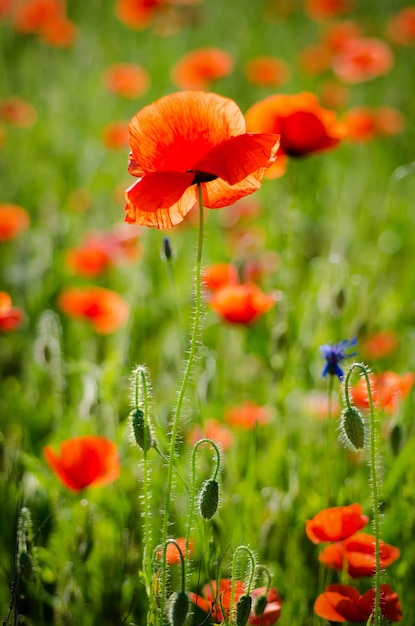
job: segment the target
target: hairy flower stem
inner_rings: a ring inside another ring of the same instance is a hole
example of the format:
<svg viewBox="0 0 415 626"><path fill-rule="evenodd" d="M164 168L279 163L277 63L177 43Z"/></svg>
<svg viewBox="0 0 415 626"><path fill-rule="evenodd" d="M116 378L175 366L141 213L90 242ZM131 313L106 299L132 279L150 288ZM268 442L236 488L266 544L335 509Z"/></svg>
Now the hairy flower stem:
<svg viewBox="0 0 415 626"><path fill-rule="evenodd" d="M380 576L381 572L380 567L380 526L379 503L379 485L376 464L376 447L377 441L373 399L368 370L364 364L354 363L349 369L345 378L345 398L348 410L352 408L349 395L349 383L350 377L353 371L357 370L365 379L368 394L370 427L370 464L371 486L371 494L373 517L373 522L375 541L375 573L374 577L375 595L375 603L373 615L373 622L374 626L380 625Z"/></svg>
<svg viewBox="0 0 415 626"><path fill-rule="evenodd" d="M144 416L144 435L143 458L143 511L144 521L143 554L143 571L149 604L148 612L149 616L149 624L154 623L154 616L157 612L157 608L156 599L151 592L152 574L152 535L151 512L151 472L148 460L148 447L147 442L149 418L149 393L145 368L139 365L134 372L135 377L134 382L134 408L142 408Z"/></svg>
<svg viewBox="0 0 415 626"><path fill-rule="evenodd" d="M232 562L232 572L231 595L230 610L231 622L233 625L233 621L236 604L235 603L235 585L237 573L237 561L240 553L245 552L248 558L249 563L248 568L248 572L246 576L247 582L245 592L248 596L250 594L255 578L257 566L255 555L251 549L244 545L239 545L234 552Z"/></svg>
<svg viewBox="0 0 415 626"><path fill-rule="evenodd" d="M216 456L216 461L217 459L215 470L211 479L215 480L219 471L221 458L218 446L210 438L203 438L194 445L192 455L192 478L190 494L190 503L188 520L186 534L186 547L184 561L184 567L186 578L188 574L188 559L190 536L192 528L195 507L196 485L196 453L200 445L204 443L209 443L214 449Z"/></svg>
<svg viewBox="0 0 415 626"><path fill-rule="evenodd" d="M326 434L326 468L327 474L326 478L327 482L327 506L330 507L331 505L331 493L332 455L332 409L333 383L334 376L329 375L328 378L328 406L327 411Z"/></svg>
<svg viewBox="0 0 415 626"><path fill-rule="evenodd" d="M169 461L168 461L166 485L164 514L162 525L162 545L165 545L167 538L170 506L172 487L172 482L177 435L180 422L180 418L186 390L196 352L201 314L201 267L203 243L203 229L204 223L203 208L203 199L201 183L197 182L199 205L199 231L197 257L196 261L195 276L196 287L194 317L188 357L179 393L176 407L174 413L170 441ZM162 626L164 621L165 603L167 575L167 569L165 561L162 568L161 584L162 592L160 603L160 619L159 624Z"/></svg>

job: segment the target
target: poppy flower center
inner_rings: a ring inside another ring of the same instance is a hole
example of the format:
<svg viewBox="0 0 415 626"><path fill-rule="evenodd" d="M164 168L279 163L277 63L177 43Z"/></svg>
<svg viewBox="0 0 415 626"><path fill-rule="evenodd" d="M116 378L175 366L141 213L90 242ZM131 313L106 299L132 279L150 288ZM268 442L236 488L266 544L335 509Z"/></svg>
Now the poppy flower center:
<svg viewBox="0 0 415 626"><path fill-rule="evenodd" d="M217 175L202 171L200 170L188 169L187 168L186 173L193 173L194 177L190 185L194 185L198 183L206 183L214 180L218 178L218 176Z"/></svg>

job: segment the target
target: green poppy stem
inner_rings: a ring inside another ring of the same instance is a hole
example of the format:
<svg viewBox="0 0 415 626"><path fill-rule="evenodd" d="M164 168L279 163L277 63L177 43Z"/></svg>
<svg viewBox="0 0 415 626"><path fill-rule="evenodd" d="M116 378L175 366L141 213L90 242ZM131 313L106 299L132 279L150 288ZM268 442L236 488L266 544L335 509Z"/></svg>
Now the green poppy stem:
<svg viewBox="0 0 415 626"><path fill-rule="evenodd" d="M172 481L177 437L180 421L182 408L188 383L196 353L199 334L199 330L201 314L201 267L203 243L204 217L204 213L202 187L199 181L197 185L199 205L199 229L198 246L195 273L195 280L196 286L194 316L188 357L179 393L176 407L174 413L170 441L169 462L168 460L165 499L165 503L162 527L162 535L161 539L162 545L166 544L167 538L172 486ZM160 616L159 625L163 626L164 619L166 595L167 571L166 563L164 562L162 568L161 583Z"/></svg>
<svg viewBox="0 0 415 626"><path fill-rule="evenodd" d="M354 363L348 370L345 379L345 398L348 410L353 407L349 395L349 383L350 377L353 371L358 370L365 379L368 395L369 411L370 433L370 457L369 461L371 482L371 494L373 517L373 522L375 541L375 573L374 577L375 595L375 603L373 615L373 622L374 626L380 625L380 577L381 573L380 564L380 524L379 501L379 483L376 460L377 452L377 433L375 420L373 399L368 370L364 364Z"/></svg>

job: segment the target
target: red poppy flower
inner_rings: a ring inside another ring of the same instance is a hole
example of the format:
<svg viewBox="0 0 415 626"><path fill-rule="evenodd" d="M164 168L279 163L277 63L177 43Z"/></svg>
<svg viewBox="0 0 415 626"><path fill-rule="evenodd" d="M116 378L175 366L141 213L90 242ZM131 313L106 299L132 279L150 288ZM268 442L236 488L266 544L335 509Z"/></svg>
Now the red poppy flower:
<svg viewBox="0 0 415 626"><path fill-rule="evenodd" d="M374 360L388 356L394 352L395 352L399 344L399 339L397 334L393 331L383 330L385 331L380 331L366 338L361 344L361 351L367 359Z"/></svg>
<svg viewBox="0 0 415 626"><path fill-rule="evenodd" d="M66 48L72 45L76 39L77 31L75 24L71 21L64 17L63 17L47 23L40 34L40 40L49 45L60 48Z"/></svg>
<svg viewBox="0 0 415 626"><path fill-rule="evenodd" d="M42 33L45 29L47 25L63 18L65 14L65 5L63 0L26 0L16 4L14 15L14 28L20 32L29 33Z"/></svg>
<svg viewBox="0 0 415 626"><path fill-rule="evenodd" d="M12 306L12 301L10 296L8 293L0 291L0 331L5 332L9 332L15 330L21 323L23 319L23 312L20 308Z"/></svg>
<svg viewBox="0 0 415 626"><path fill-rule="evenodd" d="M264 406L260 406L253 402L247 402L243 404L235 406L225 411L224 420L228 425L243 428L248 430L254 428L256 424L263 425L270 421L270 412L268 407Z"/></svg>
<svg viewBox="0 0 415 626"><path fill-rule="evenodd" d="M0 19L6 18L10 15L12 8L12 0L0 0Z"/></svg>
<svg viewBox="0 0 415 626"><path fill-rule="evenodd" d="M127 322L129 313L129 308L126 302L116 293L110 290L98 287L93 286L89 287L68 288L62 292L59 298L58 304L61 310L68 315L77 319L82 319L90 321L95 332L102 334L112 333Z"/></svg>
<svg viewBox="0 0 415 626"><path fill-rule="evenodd" d="M150 79L148 73L141 65L125 63L121 64L112 65L105 70L103 77L104 84L107 90L115 94L128 98L136 98L144 94L149 89Z"/></svg>
<svg viewBox="0 0 415 626"><path fill-rule="evenodd" d="M380 407L386 412L391 414L396 411L400 403L409 393L415 382L415 374L411 372L401 375L390 371L380 374L371 374L369 377L371 387L372 397L374 404ZM357 384L351 388L351 395L354 403L358 408L369 410L369 402L366 381L362 378Z"/></svg>
<svg viewBox="0 0 415 626"><path fill-rule="evenodd" d="M49 446L44 447L43 452L46 461L63 485L69 489L78 492L89 486L101 486L114 481L118 476L120 470L117 449L114 443L103 437L90 435L90 436L74 437L61 443L59 455Z"/></svg>
<svg viewBox="0 0 415 626"><path fill-rule="evenodd" d="M325 547L323 551L319 554L319 561L334 569L342 570L346 563L348 574L353 578L357 578L363 576L370 576L374 575L376 566L375 551L375 536L365 533L358 533L345 540ZM380 565L383 570L399 558L400 553L399 549L380 540Z"/></svg>
<svg viewBox="0 0 415 626"><path fill-rule="evenodd" d="M202 274L202 279L204 287L211 291L215 291L229 284L236 284L238 281L238 271L235 265L227 263L216 263L203 269Z"/></svg>
<svg viewBox="0 0 415 626"><path fill-rule="evenodd" d="M0 241L8 241L13 239L16 237L28 227L30 223L30 219L27 211L18 205L5 203L0 205Z"/></svg>
<svg viewBox="0 0 415 626"><path fill-rule="evenodd" d="M218 623L222 622L223 618L221 607L224 609L228 617L231 609L231 599L232 579L228 578L224 578L220 580L219 589L217 589L217 584L215 580L208 583L203 587L201 595L189 593L189 600L210 616L211 621ZM243 581L236 580L235 585L234 599L235 607L241 595L245 592ZM221 599L221 605L219 602L219 596Z"/></svg>
<svg viewBox="0 0 415 626"><path fill-rule="evenodd" d="M177 547L174 543L168 543L166 550L166 563L169 565L176 565L181 563L181 559ZM183 556L184 556L186 549L186 537L174 538L175 543L178 544L180 550ZM190 538L188 548L188 555L189 559L192 556L194 547L194 542ZM164 549L160 547L157 551L157 557L160 561L163 557Z"/></svg>
<svg viewBox="0 0 415 626"><path fill-rule="evenodd" d="M328 80L321 84L320 94L321 92L321 99L324 105L330 108L335 109L339 109L344 107L347 103L349 99L349 88L345 85L340 83L336 80Z"/></svg>
<svg viewBox="0 0 415 626"><path fill-rule="evenodd" d="M140 30L146 28L151 22L155 14L163 8L167 4L167 0L117 0L115 6L115 13L118 19L129 28Z"/></svg>
<svg viewBox="0 0 415 626"><path fill-rule="evenodd" d="M321 511L312 519L306 521L306 533L308 538L314 543L341 541L351 536L365 526L369 520L367 516L363 514L361 504L351 504L351 505L328 508Z"/></svg>
<svg viewBox="0 0 415 626"><path fill-rule="evenodd" d="M16 96L11 96L0 101L0 120L1 120L20 128L26 128L32 126L36 121L37 117L37 113L34 107L26 101Z"/></svg>
<svg viewBox="0 0 415 626"><path fill-rule="evenodd" d="M252 607L251 614L247 623L259 626L273 626L278 620L280 616L282 607L282 601L276 588L270 588L267 594L267 603L262 614L258 616L254 614L255 601L266 592L266 587L261 587L253 590L250 594L253 602Z"/></svg>
<svg viewBox="0 0 415 626"><path fill-rule="evenodd" d="M352 3L348 0L305 0L304 5L305 11L310 18L317 21L329 19L348 12L352 9Z"/></svg>
<svg viewBox="0 0 415 626"><path fill-rule="evenodd" d="M197 182L201 182L204 205L209 208L222 208L257 190L268 167L275 161L278 144L278 136L271 133L247 134L245 121L241 112L233 101L215 94L200 92L179 92L162 98L138 112L130 122L130 143L131 149L129 172L140 179L126 191L126 221L161 228L169 228L181 222L197 200Z"/></svg>
<svg viewBox="0 0 415 626"><path fill-rule="evenodd" d="M332 55L339 53L350 40L360 39L364 36L360 25L352 20L345 20L347 21L338 22L331 24L327 27L322 37L322 45L329 50Z"/></svg>
<svg viewBox="0 0 415 626"><path fill-rule="evenodd" d="M290 157L302 157L316 152L320 152L337 146L344 134L344 130L342 124L336 120L335 112L321 108L315 95L311 93L306 92L293 95L279 94L269 96L253 105L246 113L247 129L252 132L279 133L281 136L278 154L284 154Z"/></svg>
<svg viewBox="0 0 415 626"><path fill-rule="evenodd" d="M136 259L138 255L137 241L138 237L137 233L131 231L131 227L127 227L128 233L123 229L112 230L114 231L92 233L86 237L80 247L69 249L65 257L65 262L74 273L89 278L93 278L101 274L112 266Z"/></svg>
<svg viewBox="0 0 415 626"><path fill-rule="evenodd" d="M387 28L389 35L393 42L406 46L415 46L415 6L408 6L400 11L389 20Z"/></svg>
<svg viewBox="0 0 415 626"><path fill-rule="evenodd" d="M255 85L271 87L278 87L286 83L290 76L288 65L285 61L274 57L261 56L250 59L245 66L245 74L248 81Z"/></svg>
<svg viewBox="0 0 415 626"><path fill-rule="evenodd" d="M358 590L351 586L339 584L333 584L326 587L325 591L319 595L314 604L314 612L320 617L335 622L367 622L374 609L375 590L372 588L362 595L360 595ZM399 597L397 593L393 591L389 585L385 584L381 586L381 599L380 606L382 615L387 619L391 621L400 621L402 618L402 614Z"/></svg>
<svg viewBox="0 0 415 626"><path fill-rule="evenodd" d="M246 325L256 321L263 314L267 312L274 306L275 302L274 296L270 294L265 294L257 285L250 283L240 284L228 285L215 292L210 302L210 307L214 310L225 320L231 323Z"/></svg>
<svg viewBox="0 0 415 626"><path fill-rule="evenodd" d="M114 150L118 150L127 148L129 144L129 133L128 122L122 121L114 121L105 126L101 134L101 138L104 145L109 149Z"/></svg>
<svg viewBox="0 0 415 626"><path fill-rule="evenodd" d="M234 64L233 58L227 51L217 48L212 47L195 50L182 57L173 67L171 74L172 81L178 88L199 90L208 89L212 81L226 76L232 72Z"/></svg>
<svg viewBox="0 0 415 626"><path fill-rule="evenodd" d="M388 73L391 69L393 65L393 55L388 45L384 41L374 38L356 38L346 41L338 55L333 59L333 69L336 75L342 80L348 83L359 83L369 81L377 77Z"/></svg>
<svg viewBox="0 0 415 626"><path fill-rule="evenodd" d="M208 438L214 441L222 450L226 450L230 448L233 442L233 435L229 429L218 421L214 419L208 419L204 421L203 428L197 426L190 431L187 438L191 445L196 444L201 438Z"/></svg>

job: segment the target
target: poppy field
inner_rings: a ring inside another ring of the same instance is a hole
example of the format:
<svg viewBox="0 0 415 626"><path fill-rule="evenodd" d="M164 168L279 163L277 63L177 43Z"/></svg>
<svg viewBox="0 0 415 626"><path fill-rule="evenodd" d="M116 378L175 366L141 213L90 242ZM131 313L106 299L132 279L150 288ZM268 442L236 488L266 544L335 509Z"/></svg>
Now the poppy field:
<svg viewBox="0 0 415 626"><path fill-rule="evenodd" d="M233 0L0 0L0 504L0 606L3 625L162 626L206 625L313 626L340 623L415 625L415 432L413 417L415 403L414 142L415 6L403 0Z"/></svg>

